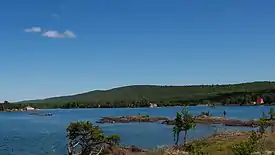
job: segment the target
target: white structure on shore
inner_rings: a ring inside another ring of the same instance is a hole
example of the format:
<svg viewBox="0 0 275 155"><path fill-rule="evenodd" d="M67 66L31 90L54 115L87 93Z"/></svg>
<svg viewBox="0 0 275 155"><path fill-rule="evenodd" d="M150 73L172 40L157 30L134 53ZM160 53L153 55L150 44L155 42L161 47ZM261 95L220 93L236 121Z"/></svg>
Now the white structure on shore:
<svg viewBox="0 0 275 155"><path fill-rule="evenodd" d="M158 107L157 104L154 104L150 103L150 108L154 108Z"/></svg>
<svg viewBox="0 0 275 155"><path fill-rule="evenodd" d="M30 106L28 106L24 108L28 111L34 110L36 109Z"/></svg>

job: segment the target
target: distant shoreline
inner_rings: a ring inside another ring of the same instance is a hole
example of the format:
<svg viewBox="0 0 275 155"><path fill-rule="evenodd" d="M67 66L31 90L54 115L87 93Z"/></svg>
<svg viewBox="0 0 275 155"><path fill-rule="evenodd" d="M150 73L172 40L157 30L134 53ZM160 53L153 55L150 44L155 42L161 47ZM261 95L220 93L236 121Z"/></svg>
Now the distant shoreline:
<svg viewBox="0 0 275 155"><path fill-rule="evenodd" d="M167 106L149 107L85 107L80 107L62 108L58 108L60 107L54 108L35 108L32 110L27 110L20 108L8 108L4 110L0 110L0 112L19 112L36 111L42 109L42 110L53 109L102 109L123 108L127 109L128 108L134 109L135 108L148 108L152 109L159 108L178 107L182 107L187 106L185 105L176 105L174 106ZM189 107L206 107L210 108L221 107L244 107L261 106L275 106L274 102L273 104L259 104L253 105L255 104L239 105L235 104L229 105L217 105L213 106L198 104L199 105L190 104L192 105L187 105Z"/></svg>

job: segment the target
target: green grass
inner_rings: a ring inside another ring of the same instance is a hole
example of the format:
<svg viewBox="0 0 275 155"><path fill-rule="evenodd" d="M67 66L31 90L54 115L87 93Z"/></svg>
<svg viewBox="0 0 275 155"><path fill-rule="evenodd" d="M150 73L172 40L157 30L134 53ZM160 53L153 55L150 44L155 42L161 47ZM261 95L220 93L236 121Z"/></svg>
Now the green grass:
<svg viewBox="0 0 275 155"><path fill-rule="evenodd" d="M204 153L204 155L234 155L233 151L232 150L232 146L240 143L247 140L250 134L249 133L245 133L241 135L229 138L207 138L192 142L188 145L193 145L195 149L195 151ZM264 150L273 151L275 151L275 133L269 133L265 135L266 139L265 137L263 144ZM141 155L168 155L164 148L159 150L156 150L144 153L138 154ZM200 155L197 153L189 153L192 155ZM176 154L176 151L174 151L174 154Z"/></svg>

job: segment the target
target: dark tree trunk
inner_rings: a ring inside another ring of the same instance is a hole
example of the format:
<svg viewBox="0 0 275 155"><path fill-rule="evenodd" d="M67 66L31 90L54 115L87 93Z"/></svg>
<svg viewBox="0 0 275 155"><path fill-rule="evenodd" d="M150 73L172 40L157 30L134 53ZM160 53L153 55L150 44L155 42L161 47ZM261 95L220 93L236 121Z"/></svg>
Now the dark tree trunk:
<svg viewBox="0 0 275 155"><path fill-rule="evenodd" d="M176 147L177 146L179 141L179 133L177 133L175 143Z"/></svg>
<svg viewBox="0 0 275 155"><path fill-rule="evenodd" d="M184 146L186 144L187 138L187 131L185 131L184 138Z"/></svg>

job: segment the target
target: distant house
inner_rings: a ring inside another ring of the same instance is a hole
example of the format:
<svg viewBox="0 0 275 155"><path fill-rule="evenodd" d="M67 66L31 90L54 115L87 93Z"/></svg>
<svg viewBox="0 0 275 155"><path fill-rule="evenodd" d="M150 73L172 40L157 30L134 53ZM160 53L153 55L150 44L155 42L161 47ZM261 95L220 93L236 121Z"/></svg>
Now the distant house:
<svg viewBox="0 0 275 155"><path fill-rule="evenodd" d="M34 110L36 109L30 106L28 106L24 108L28 111Z"/></svg>
<svg viewBox="0 0 275 155"><path fill-rule="evenodd" d="M257 103L259 104L263 104L264 102L263 98L259 97L258 99L257 97Z"/></svg>
<svg viewBox="0 0 275 155"><path fill-rule="evenodd" d="M157 104L154 104L150 103L150 108L154 108L158 107Z"/></svg>

